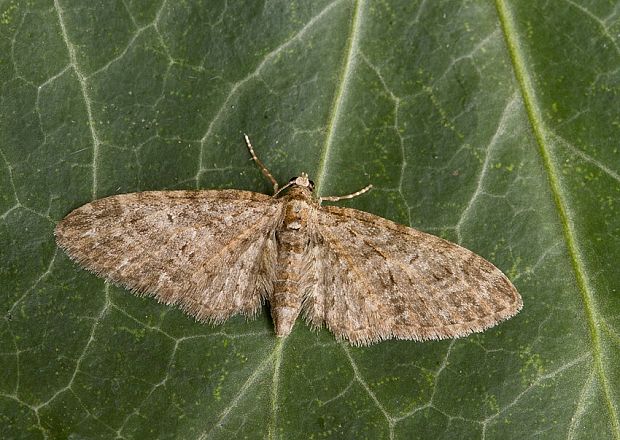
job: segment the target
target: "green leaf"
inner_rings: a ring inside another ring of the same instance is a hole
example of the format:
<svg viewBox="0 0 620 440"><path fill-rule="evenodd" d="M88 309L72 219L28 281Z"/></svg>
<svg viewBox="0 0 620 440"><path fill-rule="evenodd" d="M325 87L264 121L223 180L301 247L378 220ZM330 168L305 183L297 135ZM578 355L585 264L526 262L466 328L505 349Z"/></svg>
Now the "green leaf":
<svg viewBox="0 0 620 440"><path fill-rule="evenodd" d="M616 2L483 1L278 1L274 2L126 0L103 2L18 0L0 2L0 296L0 436L4 438L429 438L525 438L620 439L620 295L620 106L620 13ZM250 323L239 317L216 327L198 324L179 311L108 285L70 262L55 246L52 232L56 222L73 209L97 197L139 190L186 188L237 188L269 193L269 185L249 158L241 134L248 132L258 152L280 182L307 170L323 195L349 193L372 182L375 190L341 205L352 206L458 241L498 265L514 282L525 300L522 313L487 332L458 340L433 342L390 341L359 349L337 341L325 329L315 333L300 321L287 339L276 340L267 312Z"/></svg>

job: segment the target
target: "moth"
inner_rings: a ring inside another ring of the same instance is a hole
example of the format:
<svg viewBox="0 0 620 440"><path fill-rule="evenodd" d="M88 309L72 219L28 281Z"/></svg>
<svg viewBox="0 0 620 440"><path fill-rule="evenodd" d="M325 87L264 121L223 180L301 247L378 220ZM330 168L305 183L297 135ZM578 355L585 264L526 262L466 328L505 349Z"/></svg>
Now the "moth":
<svg viewBox="0 0 620 440"><path fill-rule="evenodd" d="M282 187L258 158L246 134L246 144L253 159L273 186L274 196L239 190L151 191L116 195L93 201L69 213L55 228L57 243L78 264L111 282L125 287L139 295L149 295L166 304L177 306L201 322L220 323L237 314L255 316L268 300L276 336L288 336L299 314L314 328L325 326L339 339L345 339L355 345L365 345L390 338L420 340L460 337L484 330L516 314L522 307L521 296L505 275L491 263L463 247L440 238L359 210L321 204L359 196L369 190L371 185L350 195L335 197L313 197L313 183L304 172Z"/></svg>

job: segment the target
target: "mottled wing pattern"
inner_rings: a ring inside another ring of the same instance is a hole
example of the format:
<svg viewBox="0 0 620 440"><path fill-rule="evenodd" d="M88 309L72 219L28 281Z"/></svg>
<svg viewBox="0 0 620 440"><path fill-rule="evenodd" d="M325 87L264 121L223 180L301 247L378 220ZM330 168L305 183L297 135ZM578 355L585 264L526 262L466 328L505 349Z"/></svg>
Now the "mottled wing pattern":
<svg viewBox="0 0 620 440"><path fill-rule="evenodd" d="M347 338L352 344L363 345L389 338L423 340L456 337L483 330L516 314L522 306L521 297L501 271L484 259L468 250L439 238L367 213L352 209L330 206L316 210L316 230L307 283L317 282L315 287L308 286L308 294L304 306L304 315L315 327L324 324L339 338Z"/></svg>
<svg viewBox="0 0 620 440"><path fill-rule="evenodd" d="M275 248L274 231L281 218L281 202L264 194L234 190L215 191L154 191L118 195L94 201L75 210L59 223L55 232L58 244L75 260L86 268L113 282L127 287L136 293L150 295L167 304L175 304L197 319L220 322L237 313L252 315L258 311L267 293L271 291L276 252Z"/></svg>

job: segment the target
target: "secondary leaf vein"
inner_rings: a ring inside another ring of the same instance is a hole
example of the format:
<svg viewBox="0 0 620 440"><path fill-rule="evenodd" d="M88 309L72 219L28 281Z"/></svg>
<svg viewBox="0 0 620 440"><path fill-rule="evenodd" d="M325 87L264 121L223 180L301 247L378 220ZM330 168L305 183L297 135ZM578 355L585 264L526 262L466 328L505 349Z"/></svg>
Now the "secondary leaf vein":
<svg viewBox="0 0 620 440"><path fill-rule="evenodd" d="M63 39L67 48L71 64L78 80L85 104L90 132L93 144L93 150L91 168L92 166L92 184L91 195L93 199L97 199L97 170L99 155L99 147L101 144L100 138L95 127L95 123L92 108L92 101L88 94L88 90L87 79L78 64L75 47L69 38L64 17L64 12L60 5L59 0L54 0L54 7L57 13Z"/></svg>

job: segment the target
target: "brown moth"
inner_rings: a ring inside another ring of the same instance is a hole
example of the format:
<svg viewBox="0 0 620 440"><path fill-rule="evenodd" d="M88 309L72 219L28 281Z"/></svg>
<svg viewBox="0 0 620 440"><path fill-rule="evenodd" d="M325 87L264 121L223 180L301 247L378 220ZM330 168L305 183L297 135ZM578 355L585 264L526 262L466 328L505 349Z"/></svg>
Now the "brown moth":
<svg viewBox="0 0 620 440"><path fill-rule="evenodd" d="M421 340L459 337L484 330L516 314L522 308L522 299L507 277L492 264L469 250L439 238L362 211L334 206L322 206L322 201L335 201L357 196L369 190L371 186L346 196L313 198L313 182L303 173L279 190L275 179L258 158L246 135L246 142L253 159L274 186L274 196L239 190L150 191L116 195L94 201L72 211L55 228L57 243L80 265L111 282L127 287L136 294L153 296L160 302L177 306L198 320L220 323L235 314L256 315L266 299L269 303L277 336L288 336L300 312L313 327L325 326L338 337L356 345L365 345L389 338Z"/></svg>

